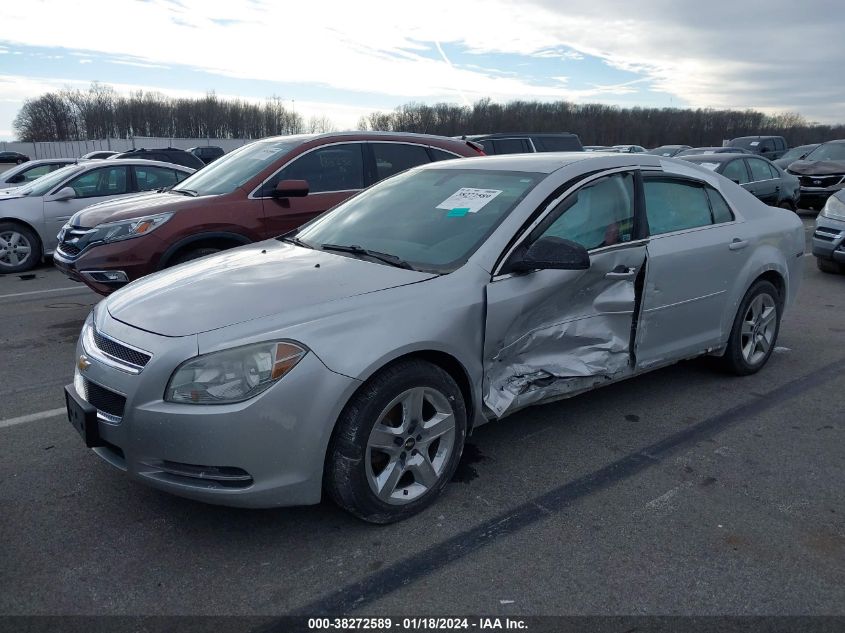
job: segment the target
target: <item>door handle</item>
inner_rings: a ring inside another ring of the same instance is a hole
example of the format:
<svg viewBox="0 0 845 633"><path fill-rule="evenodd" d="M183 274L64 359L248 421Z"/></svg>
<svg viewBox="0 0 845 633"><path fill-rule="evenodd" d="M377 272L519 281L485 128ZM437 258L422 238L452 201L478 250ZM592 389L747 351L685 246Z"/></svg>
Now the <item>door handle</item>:
<svg viewBox="0 0 845 633"><path fill-rule="evenodd" d="M730 244L729 249L733 251L740 250L748 246L749 243L748 240L743 240L738 238L734 238Z"/></svg>
<svg viewBox="0 0 845 633"><path fill-rule="evenodd" d="M638 268L632 267L627 267L623 265L618 265L617 267L605 274L605 278L612 279L628 279L633 278L636 274Z"/></svg>

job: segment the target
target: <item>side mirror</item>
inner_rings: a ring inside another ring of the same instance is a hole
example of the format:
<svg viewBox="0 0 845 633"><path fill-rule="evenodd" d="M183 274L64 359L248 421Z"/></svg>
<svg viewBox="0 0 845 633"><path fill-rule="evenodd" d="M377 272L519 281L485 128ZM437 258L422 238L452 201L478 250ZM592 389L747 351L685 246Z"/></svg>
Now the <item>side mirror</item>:
<svg viewBox="0 0 845 633"><path fill-rule="evenodd" d="M305 180L281 180L276 186L272 193L273 197L278 198L303 197L307 196L309 192L309 183Z"/></svg>
<svg viewBox="0 0 845 633"><path fill-rule="evenodd" d="M57 192L52 198L55 201L66 201L77 197L75 190L71 187L64 187Z"/></svg>
<svg viewBox="0 0 845 633"><path fill-rule="evenodd" d="M585 270L590 268L590 259L587 250L581 245L572 241L556 237L545 237L537 240L526 250L520 248L515 251L505 267L505 272L526 273L535 270L555 269L560 270Z"/></svg>

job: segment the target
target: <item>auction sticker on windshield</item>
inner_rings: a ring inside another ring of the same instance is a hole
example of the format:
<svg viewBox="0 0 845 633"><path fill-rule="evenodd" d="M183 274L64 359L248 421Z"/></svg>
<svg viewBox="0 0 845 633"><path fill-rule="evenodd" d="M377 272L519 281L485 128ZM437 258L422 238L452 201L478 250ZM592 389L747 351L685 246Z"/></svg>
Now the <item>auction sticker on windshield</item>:
<svg viewBox="0 0 845 633"><path fill-rule="evenodd" d="M501 190L484 189L472 188L461 188L440 204L435 208L448 210L459 209L463 210L466 209L466 213L476 213L503 191Z"/></svg>

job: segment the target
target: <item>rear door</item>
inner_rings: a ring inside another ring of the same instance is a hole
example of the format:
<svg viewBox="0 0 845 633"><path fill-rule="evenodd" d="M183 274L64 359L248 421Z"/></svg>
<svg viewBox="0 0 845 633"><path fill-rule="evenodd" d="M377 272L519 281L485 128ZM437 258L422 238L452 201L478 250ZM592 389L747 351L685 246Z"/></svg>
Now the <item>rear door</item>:
<svg viewBox="0 0 845 633"><path fill-rule="evenodd" d="M400 142L370 142L365 143L366 161L369 167L366 179L367 186L411 168L431 162L431 158L427 146L412 143Z"/></svg>
<svg viewBox="0 0 845 633"><path fill-rule="evenodd" d="M749 191L764 203L776 206L779 195L779 180L774 179L773 174L768 165L764 160L754 157L749 157L745 159L749 169L751 180L746 187Z"/></svg>
<svg viewBox="0 0 845 633"><path fill-rule="evenodd" d="M638 220L635 174L631 171L617 170L613 173L594 177L564 199L552 203L544 216L518 243L527 246L543 236L556 236L578 242L590 252L591 264L587 271L545 270L524 274L495 275L487 287L487 308L484 359L484 402L499 417L527 405L565 395L631 372L631 338L638 297L637 280L645 264L646 242L638 238L642 222Z"/></svg>
<svg viewBox="0 0 845 633"><path fill-rule="evenodd" d="M719 346L724 339L733 317L728 308L728 289L748 259L750 239L746 224L737 220L721 194L707 184L680 177L662 175L645 177L643 181L644 195L649 228L648 263L635 352L638 368L643 369L673 362Z"/></svg>
<svg viewBox="0 0 845 633"><path fill-rule="evenodd" d="M258 190L254 197L262 198L265 221L264 238L276 236L296 228L358 192L365 186L364 147L363 142L342 142L317 147L299 155L268 179ZM309 184L309 193L306 197L284 198L274 198L273 192L277 184L283 180L306 180Z"/></svg>

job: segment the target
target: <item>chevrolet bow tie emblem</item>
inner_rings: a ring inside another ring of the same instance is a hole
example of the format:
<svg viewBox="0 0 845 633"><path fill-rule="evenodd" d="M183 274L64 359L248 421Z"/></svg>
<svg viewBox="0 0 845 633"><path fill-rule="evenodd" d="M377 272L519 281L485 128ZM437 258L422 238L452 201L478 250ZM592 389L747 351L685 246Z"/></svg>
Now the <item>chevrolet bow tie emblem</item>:
<svg viewBox="0 0 845 633"><path fill-rule="evenodd" d="M77 366L80 371L86 370L91 364L87 357L85 355L81 355L77 362Z"/></svg>

